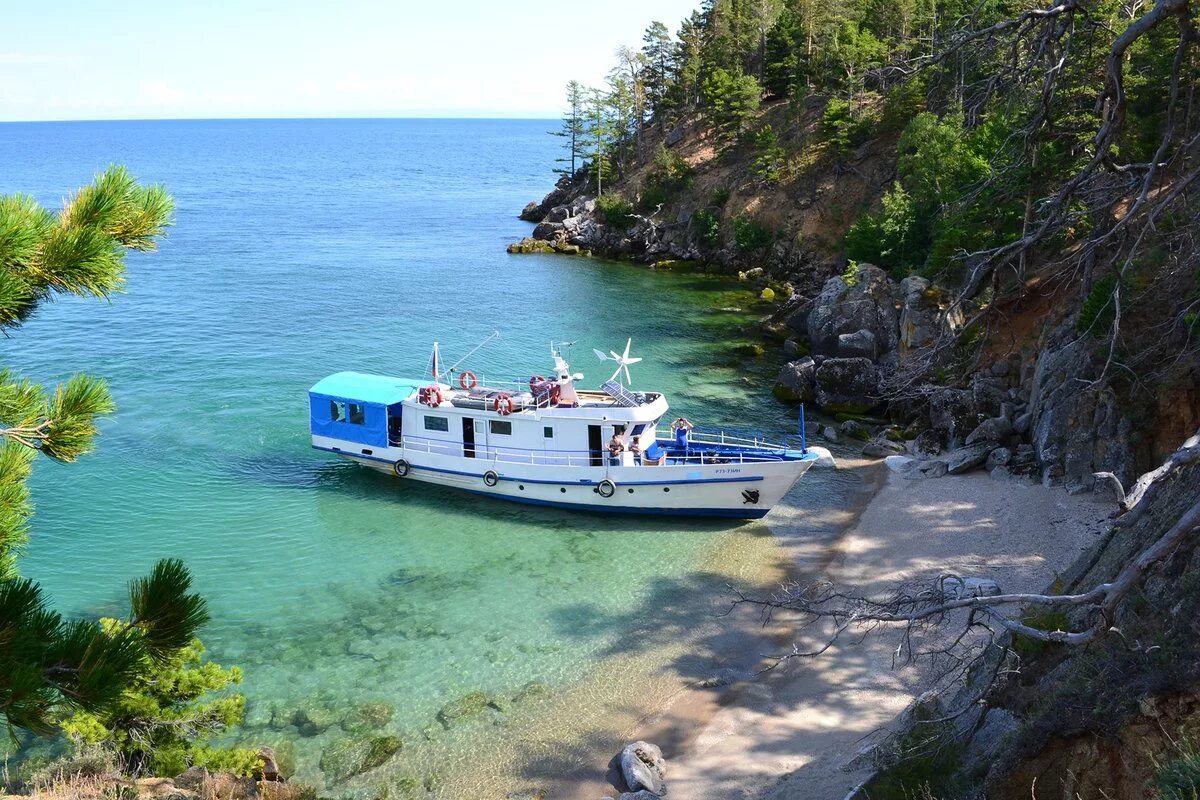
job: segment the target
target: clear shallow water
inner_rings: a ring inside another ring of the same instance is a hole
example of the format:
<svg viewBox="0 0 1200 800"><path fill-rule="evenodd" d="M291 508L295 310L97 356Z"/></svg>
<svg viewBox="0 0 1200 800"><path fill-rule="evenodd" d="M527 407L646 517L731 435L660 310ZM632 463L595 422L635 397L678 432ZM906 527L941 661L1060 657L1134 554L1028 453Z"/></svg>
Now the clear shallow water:
<svg viewBox="0 0 1200 800"><path fill-rule="evenodd" d="M337 715L366 700L384 700L396 708L387 728L422 742L425 750L465 751L493 733L472 723L445 730L434 719L442 705L475 690L510 697L531 681L565 692L611 657L632 619L652 596L658 606L722 585L713 556L724 548L743 570L773 558L758 526L596 517L516 506L389 478L331 458L308 447L306 389L320 377L342 368L419 375L435 337L451 362L497 328L503 336L478 356L485 372L545 372L549 340L578 339L574 365L593 386L608 376L589 350L619 348L633 336L636 386L665 389L675 408L702 422L791 429L791 416L766 393L775 359L740 362L727 345L754 318L752 297L735 284L581 259L505 254L503 245L529 231L514 212L549 186L556 142L540 121L300 120L0 124L0 193L26 191L50 206L110 162L124 163L143 180L165 182L178 201L177 223L158 253L130 255L127 293L110 303L66 299L48 306L0 347L0 363L49 383L80 369L108 378L120 411L105 423L97 451L71 466L40 461L32 482L37 515L22 570L41 581L61 609L76 614L120 613L124 583L163 556L184 557L214 613L204 638L214 657L246 668L250 741L292 741L302 774L320 781L319 754L343 729L295 726L297 709Z"/></svg>

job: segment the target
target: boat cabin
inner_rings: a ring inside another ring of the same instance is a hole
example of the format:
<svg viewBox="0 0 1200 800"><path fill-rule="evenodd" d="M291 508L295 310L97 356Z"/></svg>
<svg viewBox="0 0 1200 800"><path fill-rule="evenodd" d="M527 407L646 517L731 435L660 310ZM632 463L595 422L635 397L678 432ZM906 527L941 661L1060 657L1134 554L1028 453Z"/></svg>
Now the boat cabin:
<svg viewBox="0 0 1200 800"><path fill-rule="evenodd" d="M353 372L340 372L324 378L310 389L310 425L313 436L382 448L400 445L403 401L416 394L421 384L391 377Z"/></svg>

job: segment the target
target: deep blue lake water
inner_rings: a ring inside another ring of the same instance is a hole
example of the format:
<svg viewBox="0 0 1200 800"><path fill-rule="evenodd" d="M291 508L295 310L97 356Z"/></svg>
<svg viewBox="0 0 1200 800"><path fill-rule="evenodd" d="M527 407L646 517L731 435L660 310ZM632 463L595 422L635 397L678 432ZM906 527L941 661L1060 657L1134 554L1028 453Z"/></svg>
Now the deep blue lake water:
<svg viewBox="0 0 1200 800"><path fill-rule="evenodd" d="M530 230L515 213L550 187L557 140L550 121L438 120L293 120L0 124L0 193L26 192L52 207L109 163L123 163L142 180L165 183L178 201L176 223L157 253L130 255L127 291L110 302L67 298L48 305L0 346L0 363L48 383L80 370L108 378L120 410L105 422L96 452L69 466L40 461L32 481L37 514L23 572L41 581L62 610L89 615L122 612L123 584L165 555L185 558L215 617L203 636L214 658L244 666L250 707L244 739L286 748L303 776L321 782L320 753L347 733L338 716L367 700L385 701L396 710L387 727L412 743L386 774L419 781L440 797L462 797L454 778L475 769L474 796L502 796L509 780L531 772L518 747L497 741L497 725L518 727L601 674L605 686L668 669L670 647L649 637L643 653L616 646L652 598L656 608L720 585L735 571L754 572L774 558L764 526L599 518L503 504L369 473L309 448L305 390L322 375L344 369L420 375L435 338L450 362L497 329L502 335L472 362L491 374L546 372L550 340L578 339L573 364L594 386L609 375L590 350L618 348L633 337L635 386L665 390L676 408L703 422L791 429L791 413L767 393L775 359L739 361L727 345L762 311L738 284L585 259L505 254L504 246ZM510 698L531 682L546 698L446 729L435 721L438 709L472 691ZM567 739L606 713L602 690L587 690L561 729Z"/></svg>

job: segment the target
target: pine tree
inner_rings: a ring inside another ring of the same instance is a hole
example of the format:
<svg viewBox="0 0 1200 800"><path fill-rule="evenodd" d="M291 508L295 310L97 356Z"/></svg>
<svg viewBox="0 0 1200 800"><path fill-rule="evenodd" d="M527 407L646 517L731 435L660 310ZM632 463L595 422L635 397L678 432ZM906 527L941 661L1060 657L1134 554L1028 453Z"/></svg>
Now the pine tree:
<svg viewBox="0 0 1200 800"><path fill-rule="evenodd" d="M676 50L667 27L661 21L654 21L648 27L643 37L642 54L646 65L643 79L648 113L661 127L665 116L668 89L675 78L675 64Z"/></svg>
<svg viewBox="0 0 1200 800"><path fill-rule="evenodd" d="M551 133L564 138L563 147L567 150L568 156L556 158L557 163L570 165L555 169L556 173L573 176L583 159L585 127L584 115L585 89L578 81L572 80L567 85L567 101L569 109L564 116L560 130Z"/></svg>
<svg viewBox="0 0 1200 800"><path fill-rule="evenodd" d="M590 177L595 182L598 196L603 195L604 181L610 177L610 153L613 137L613 128L609 113L608 99L603 91L593 87L587 90L585 109L585 135Z"/></svg>
<svg viewBox="0 0 1200 800"><path fill-rule="evenodd" d="M90 450L96 433L96 417L113 411L113 403L103 380L78 374L50 392L8 370L0 370L0 714L8 726L41 731L51 729L56 711L63 709L97 710L113 703L147 660L158 661L187 645L208 617L204 600L189 592L191 577L180 561L160 561L149 577L130 584L130 616L108 631L92 621L66 619L49 609L39 586L16 572L16 554L27 539L31 508L27 481L38 454L69 463ZM41 303L60 293L107 298L122 287L126 250L152 250L170 220L174 202L161 186L140 186L122 167L111 167L69 199L60 212L53 214L25 195L0 196L0 328L17 329Z"/></svg>

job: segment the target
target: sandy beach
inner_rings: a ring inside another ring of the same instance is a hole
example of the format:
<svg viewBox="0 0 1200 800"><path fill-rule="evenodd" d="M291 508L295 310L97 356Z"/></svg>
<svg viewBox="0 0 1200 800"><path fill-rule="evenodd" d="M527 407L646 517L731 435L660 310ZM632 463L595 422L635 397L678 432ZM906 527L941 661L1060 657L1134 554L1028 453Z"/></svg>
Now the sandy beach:
<svg viewBox="0 0 1200 800"><path fill-rule="evenodd" d="M921 665L893 668L896 633L887 630L865 637L847 637L817 659L791 659L774 670L722 689L693 688L630 734L660 743L667 757L670 796L687 800L782 800L793 798L840 800L871 773L869 765L854 763L865 743L884 729L928 686L929 677ZM950 572L994 579L1006 591L1042 590L1096 539L1109 506L1022 481L995 479L985 473L923 481L905 481L876 462L849 460L840 467L860 476L870 500L862 508L826 509L821 514L845 514L845 525L815 525L810 509L789 505L777 508L767 520L790 560L789 573L801 582L820 577L866 593L882 592L899 582ZM771 630L753 633L758 645L766 632L777 638L780 653L790 650L791 642L810 647L816 638L796 639L786 620L776 619ZM593 786L570 797L600 797ZM837 533L812 536L813 529ZM752 624L742 616L731 624Z"/></svg>

